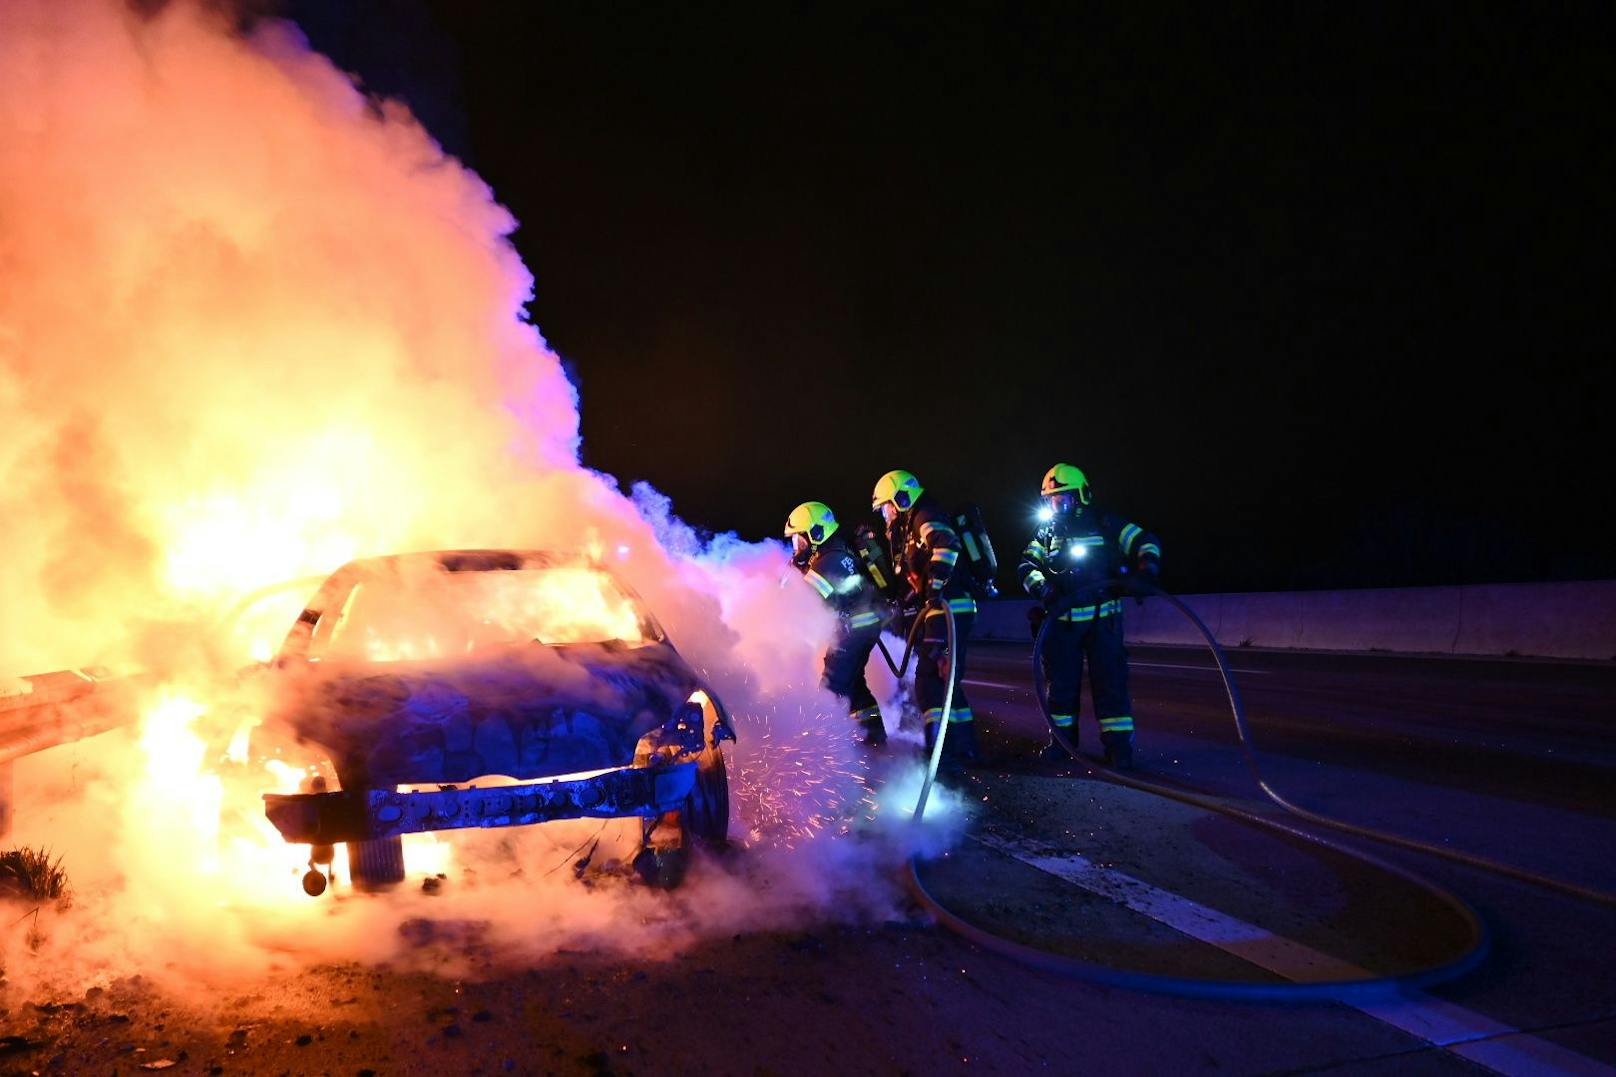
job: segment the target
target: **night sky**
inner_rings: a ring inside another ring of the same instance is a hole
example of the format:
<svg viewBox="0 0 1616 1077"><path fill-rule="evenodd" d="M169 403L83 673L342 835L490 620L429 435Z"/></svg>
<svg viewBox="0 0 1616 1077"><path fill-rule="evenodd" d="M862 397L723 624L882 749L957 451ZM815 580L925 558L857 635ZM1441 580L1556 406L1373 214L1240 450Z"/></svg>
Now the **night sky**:
<svg viewBox="0 0 1616 1077"><path fill-rule="evenodd" d="M758 5L627 14L573 6L411 0L294 0L276 5L373 92L405 98L444 145L481 174L523 223L514 240L538 279L532 315L581 383L585 463L623 479L652 481L694 525L773 536L798 500L825 499L844 517L863 521L873 480L890 467L910 468L947 502L981 502L1004 561L1025 543L1042 471L1058 460L1083 466L1104 505L1162 535L1167 585L1182 592L1616 577L1610 470L1612 235L1612 42L1606 5L1501 14L1475 6L1344 5L1016 11Z"/></svg>

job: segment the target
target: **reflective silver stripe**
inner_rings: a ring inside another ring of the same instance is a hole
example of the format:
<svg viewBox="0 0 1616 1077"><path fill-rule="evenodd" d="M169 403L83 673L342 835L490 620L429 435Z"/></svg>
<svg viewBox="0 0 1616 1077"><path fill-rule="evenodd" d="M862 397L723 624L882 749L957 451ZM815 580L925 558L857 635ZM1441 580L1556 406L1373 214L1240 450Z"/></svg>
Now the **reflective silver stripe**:
<svg viewBox="0 0 1616 1077"><path fill-rule="evenodd" d="M1139 554L1143 556L1148 553L1160 557L1161 551L1159 546L1154 543L1145 543L1140 547Z"/></svg>

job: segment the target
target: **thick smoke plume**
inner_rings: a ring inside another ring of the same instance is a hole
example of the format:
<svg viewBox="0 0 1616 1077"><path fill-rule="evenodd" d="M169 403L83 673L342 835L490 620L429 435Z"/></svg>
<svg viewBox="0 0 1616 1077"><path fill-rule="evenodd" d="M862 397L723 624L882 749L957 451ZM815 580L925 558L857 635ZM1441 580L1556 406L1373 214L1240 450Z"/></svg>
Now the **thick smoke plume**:
<svg viewBox="0 0 1616 1077"><path fill-rule="evenodd" d="M34 756L17 765L17 837L60 852L76 883L77 905L56 917L39 954L6 935L7 974L85 979L166 968L203 980L260 973L273 962L430 957L431 924L452 915L501 953L540 953L568 941L665 953L706 933L773 924L807 913L876 914L889 907L892 842L834 837L874 809L839 706L818 688L818 660L832 623L812 593L792 579L780 545L700 541L649 488L624 494L613 479L580 468L577 399L558 359L524 314L533 279L506 239L516 224L478 177L444 153L401 105L368 98L284 22L259 22L246 36L202 6L177 2L148 17L106 0L10 0L0 8L0 515L0 679L94 664L151 674L139 726ZM215 768L219 679L276 640L223 638L216 627L242 597L285 580L322 575L352 557L419 549L498 547L588 549L613 562L741 717L735 834L752 847L674 899L611 883L585 889L563 865L596 834L585 825L483 835L414 851L445 867L447 895L313 902L296 891L297 860L260 818L263 770Z"/></svg>

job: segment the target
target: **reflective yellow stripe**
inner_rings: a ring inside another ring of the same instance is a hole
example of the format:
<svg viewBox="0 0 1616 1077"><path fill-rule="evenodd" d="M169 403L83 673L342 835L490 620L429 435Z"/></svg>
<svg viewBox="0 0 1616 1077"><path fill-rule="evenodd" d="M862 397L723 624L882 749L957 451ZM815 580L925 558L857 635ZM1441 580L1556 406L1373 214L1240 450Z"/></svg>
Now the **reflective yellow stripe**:
<svg viewBox="0 0 1616 1077"><path fill-rule="evenodd" d="M1134 722L1132 716L1119 716L1117 717L1099 719L1099 725L1102 732L1134 732Z"/></svg>
<svg viewBox="0 0 1616 1077"><path fill-rule="evenodd" d="M1092 606L1074 608L1067 613L1060 616L1059 620L1070 622L1086 622L1092 620L1096 617L1096 607ZM1112 600L1098 606L1098 616L1102 618L1117 614L1121 611L1121 604L1119 600Z"/></svg>
<svg viewBox="0 0 1616 1077"><path fill-rule="evenodd" d="M867 719L880 718L880 710L878 706L863 708L849 711L849 717L855 721L863 721Z"/></svg>
<svg viewBox="0 0 1616 1077"><path fill-rule="evenodd" d="M939 549L932 552L931 559L934 562L939 562L951 565L956 563L959 556L959 552L955 550L945 549Z"/></svg>
<svg viewBox="0 0 1616 1077"><path fill-rule="evenodd" d="M863 628L875 625L880 622L880 615L873 612L865 612L856 614L849 618L849 625L853 628Z"/></svg>
<svg viewBox="0 0 1616 1077"><path fill-rule="evenodd" d="M977 606L974 598L967 596L968 597L950 599L948 604L951 611L957 614L962 613L969 613L973 614L977 612Z"/></svg>
<svg viewBox="0 0 1616 1077"><path fill-rule="evenodd" d="M1124 554L1126 556L1132 543L1143 530L1136 525L1130 523L1125 526L1120 533L1119 542Z"/></svg>
<svg viewBox="0 0 1616 1077"><path fill-rule="evenodd" d="M1140 556L1151 554L1160 557L1161 552L1159 547L1154 543L1145 543L1140 548L1139 552Z"/></svg>
<svg viewBox="0 0 1616 1077"><path fill-rule="evenodd" d="M927 708L923 713L923 717L925 724L931 724L939 721L941 717L942 707Z"/></svg>
<svg viewBox="0 0 1616 1077"><path fill-rule="evenodd" d="M806 570L804 577L822 597L828 598L833 592L834 588L823 576L812 570Z"/></svg>
<svg viewBox="0 0 1616 1077"><path fill-rule="evenodd" d="M1054 725L1061 728L1070 728L1074 723L1075 719L1075 715L1067 714L1057 714L1051 713L1051 720Z"/></svg>
<svg viewBox="0 0 1616 1077"><path fill-rule="evenodd" d="M970 708L950 710L949 719L950 724L970 722L974 720L974 714Z"/></svg>

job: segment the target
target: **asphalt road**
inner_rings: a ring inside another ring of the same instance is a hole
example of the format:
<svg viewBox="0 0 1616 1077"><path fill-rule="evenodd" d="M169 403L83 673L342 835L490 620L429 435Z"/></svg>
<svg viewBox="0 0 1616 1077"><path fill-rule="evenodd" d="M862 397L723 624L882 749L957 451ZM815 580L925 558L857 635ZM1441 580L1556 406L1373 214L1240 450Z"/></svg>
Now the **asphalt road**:
<svg viewBox="0 0 1616 1077"><path fill-rule="evenodd" d="M1616 910L1420 854L1377 848L1373 851L1446 887L1473 906L1493 936L1489 957L1465 976L1406 998L1288 1003L1183 998L1067 979L990 954L933 925L919 910L884 923L813 923L788 933L737 934L652 964L568 951L535 966L452 979L345 965L283 976L209 1005L178 1002L153 982L127 981L77 999L25 999L1 993L0 1047L0 1072L127 1073L166 1060L174 1073L1187 1073L1613 1072L1616 1058ZM1099 781L1088 764L1059 770L1028 761L1043 737L1024 646L988 643L975 648L969 678L987 761L961 783L981 808L978 830L935 880L972 916L1022 931L1025 941L1126 963L1177 962L1206 976L1281 981L1311 960L1397 972L1398 962L1437 956L1456 938L1452 918L1396 881L1336 854L1317 855L1239 824ZM1534 871L1616 892L1615 669L1579 665L1238 652L1234 655L1265 773L1280 790L1311 809L1495 858ZM1238 755L1218 680L1199 652L1136 649L1135 690L1142 775L1261 807ZM1079 720L1086 748L1098 742L1091 717Z"/></svg>

